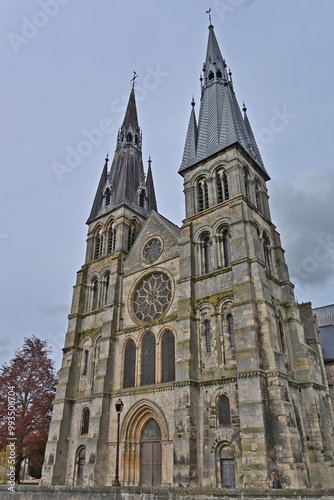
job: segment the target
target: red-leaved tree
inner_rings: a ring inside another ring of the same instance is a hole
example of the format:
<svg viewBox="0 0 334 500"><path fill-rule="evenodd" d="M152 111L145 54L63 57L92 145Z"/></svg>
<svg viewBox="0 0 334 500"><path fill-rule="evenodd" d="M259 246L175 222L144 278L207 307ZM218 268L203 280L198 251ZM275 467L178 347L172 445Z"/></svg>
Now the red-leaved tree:
<svg viewBox="0 0 334 500"><path fill-rule="evenodd" d="M3 364L0 369L0 449L6 447L10 443L15 443L15 474L16 482L20 483L20 471L23 460L27 458L35 468L39 468L43 462L44 453L48 435L48 430L52 412L52 402L55 396L57 380L53 362L49 356L51 351L47 342L34 337L25 339L22 348L16 351L14 357L9 364Z"/></svg>

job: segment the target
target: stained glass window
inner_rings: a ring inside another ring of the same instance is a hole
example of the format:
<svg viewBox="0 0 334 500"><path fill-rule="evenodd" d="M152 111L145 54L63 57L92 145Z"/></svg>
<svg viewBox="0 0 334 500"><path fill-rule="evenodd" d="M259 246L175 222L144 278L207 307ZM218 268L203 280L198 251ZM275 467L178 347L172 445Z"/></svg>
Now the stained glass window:
<svg viewBox="0 0 334 500"><path fill-rule="evenodd" d="M162 369L161 380L164 384L164 382L171 382L175 380L175 342L173 333L170 331L166 331L162 337L161 350L161 357Z"/></svg>
<svg viewBox="0 0 334 500"><path fill-rule="evenodd" d="M149 332L144 336L142 343L141 358L141 385L151 385L155 384L155 337L153 333Z"/></svg>
<svg viewBox="0 0 334 500"><path fill-rule="evenodd" d="M171 298L172 286L170 279L165 273L159 272L156 272L144 277L136 288L133 301L133 309L136 317L141 321L146 322L150 322L159 318L167 309L170 303Z"/></svg>
<svg viewBox="0 0 334 500"><path fill-rule="evenodd" d="M231 426L230 413L230 404L229 399L227 396L223 396L219 398L217 405L217 414L218 418L219 426Z"/></svg>
<svg viewBox="0 0 334 500"><path fill-rule="evenodd" d="M124 367L123 384L123 388L135 387L135 373L136 353L136 349L134 341L130 340L127 344L125 348L124 359Z"/></svg>

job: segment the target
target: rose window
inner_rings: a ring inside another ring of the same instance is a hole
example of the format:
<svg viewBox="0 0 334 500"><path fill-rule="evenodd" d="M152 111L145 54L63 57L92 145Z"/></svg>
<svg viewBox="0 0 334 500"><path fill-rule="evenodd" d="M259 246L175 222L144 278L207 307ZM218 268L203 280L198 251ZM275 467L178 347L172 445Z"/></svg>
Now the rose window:
<svg viewBox="0 0 334 500"><path fill-rule="evenodd" d="M138 285L135 290L133 302L133 308L135 316L141 321L146 322L150 322L159 318L167 309L170 303L172 291L172 286L171 281L165 273L161 272L155 272L143 278Z"/></svg>

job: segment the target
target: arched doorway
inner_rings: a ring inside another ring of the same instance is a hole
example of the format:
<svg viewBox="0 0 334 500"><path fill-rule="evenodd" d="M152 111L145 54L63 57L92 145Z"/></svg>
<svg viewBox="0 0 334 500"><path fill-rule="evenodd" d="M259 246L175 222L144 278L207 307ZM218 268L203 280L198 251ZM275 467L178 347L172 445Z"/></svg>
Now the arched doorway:
<svg viewBox="0 0 334 500"><path fill-rule="evenodd" d="M159 426L155 420L151 418L144 427L141 438L141 486L157 487L161 486L162 453L161 438L161 431Z"/></svg>
<svg viewBox="0 0 334 500"><path fill-rule="evenodd" d="M85 460L85 447L82 447L78 449L77 456L77 465L76 484L78 485L82 485L83 483L83 475Z"/></svg>

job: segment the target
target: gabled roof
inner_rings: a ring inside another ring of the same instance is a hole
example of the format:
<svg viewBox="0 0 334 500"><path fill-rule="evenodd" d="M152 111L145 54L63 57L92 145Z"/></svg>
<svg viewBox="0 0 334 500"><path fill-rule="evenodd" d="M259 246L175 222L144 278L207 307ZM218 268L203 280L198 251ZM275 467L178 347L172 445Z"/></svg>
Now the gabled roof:
<svg viewBox="0 0 334 500"><path fill-rule="evenodd" d="M228 73L226 63L221 54L212 25L210 25L206 59L203 67L202 90L198 123L197 124L193 101L182 162L179 172L180 173L199 162L235 143L239 143L255 162L268 181L269 176L265 168L257 145L246 113L243 117L234 92L233 87L231 72Z"/></svg>

